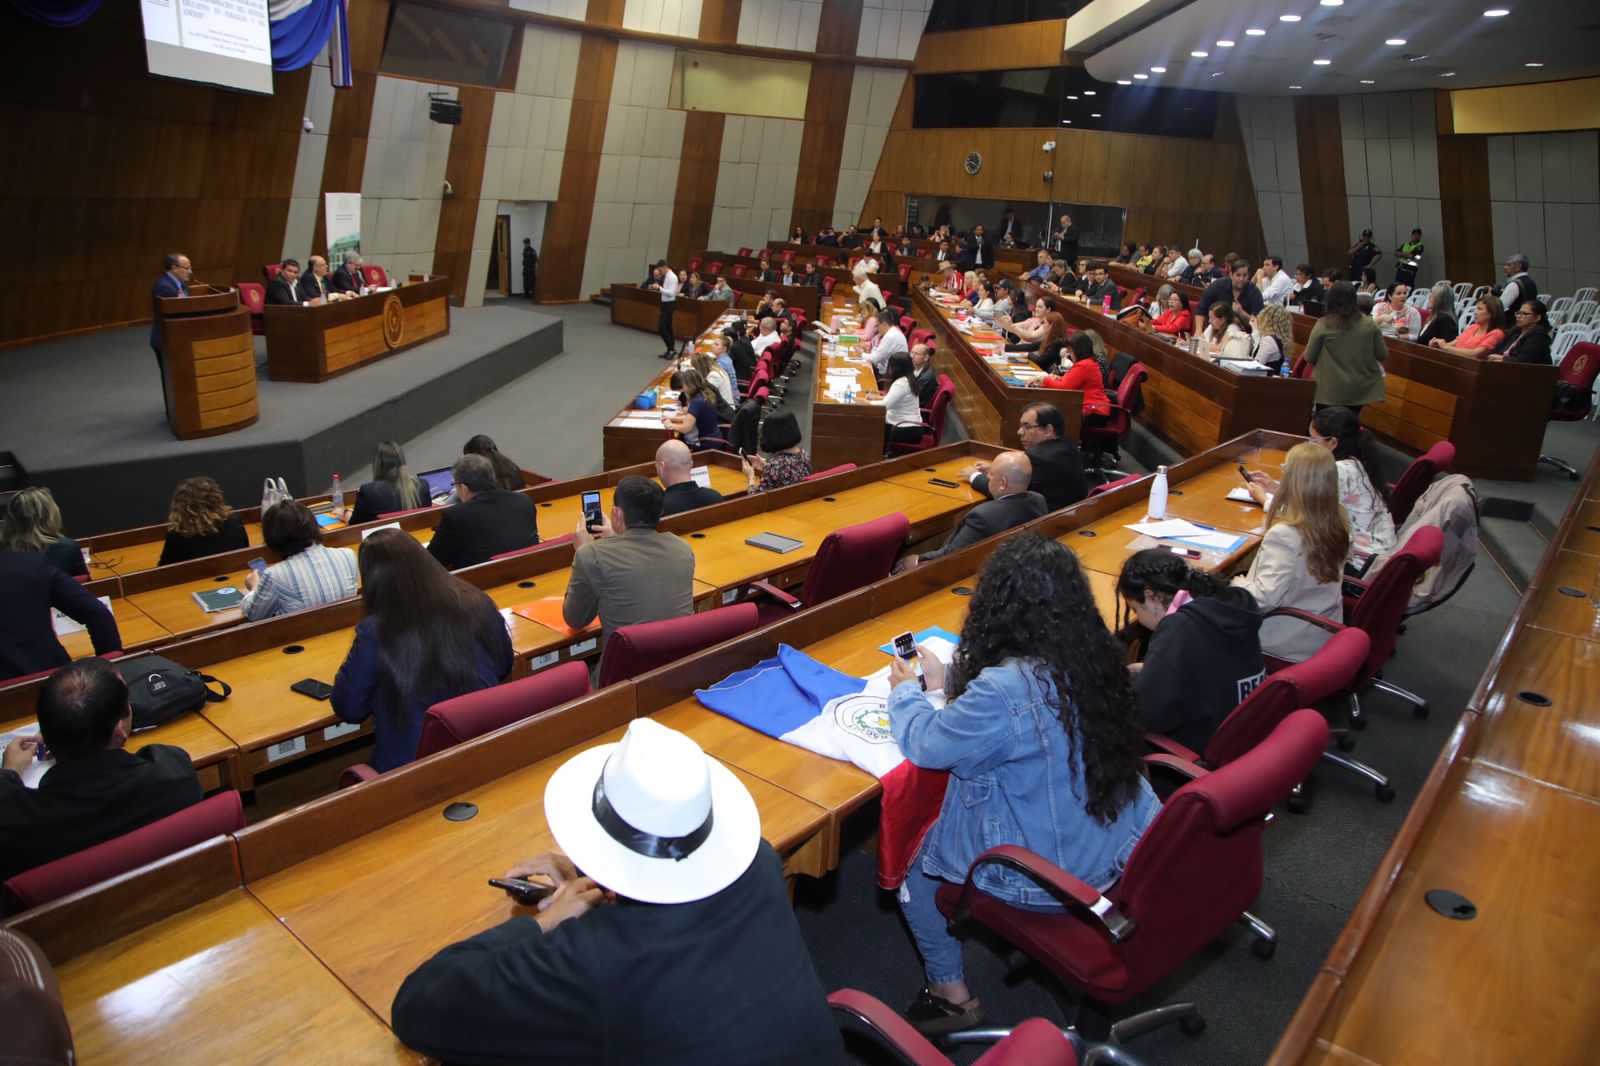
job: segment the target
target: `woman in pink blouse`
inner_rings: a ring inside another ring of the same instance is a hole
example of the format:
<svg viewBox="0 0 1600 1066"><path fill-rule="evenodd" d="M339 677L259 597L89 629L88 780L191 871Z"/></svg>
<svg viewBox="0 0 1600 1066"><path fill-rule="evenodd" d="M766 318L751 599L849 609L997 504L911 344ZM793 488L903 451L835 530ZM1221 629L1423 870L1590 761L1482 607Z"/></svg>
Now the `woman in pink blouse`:
<svg viewBox="0 0 1600 1066"><path fill-rule="evenodd" d="M1430 347L1465 355L1483 357L1496 349L1504 339L1504 312L1500 300L1492 294L1485 294L1478 301L1475 307L1472 323L1450 343L1437 338L1429 341Z"/></svg>

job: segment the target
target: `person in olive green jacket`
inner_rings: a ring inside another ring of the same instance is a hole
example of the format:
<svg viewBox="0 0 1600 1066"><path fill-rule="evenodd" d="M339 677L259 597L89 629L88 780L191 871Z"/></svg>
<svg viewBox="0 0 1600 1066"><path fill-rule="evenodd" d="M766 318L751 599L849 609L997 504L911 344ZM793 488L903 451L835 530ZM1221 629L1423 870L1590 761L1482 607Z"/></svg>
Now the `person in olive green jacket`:
<svg viewBox="0 0 1600 1066"><path fill-rule="evenodd" d="M1316 368L1314 407L1341 406L1351 408L1358 416L1363 405L1385 400L1384 372L1381 364L1386 360L1388 352L1382 333L1370 317L1359 313L1354 286L1347 281L1334 284L1327 296L1326 313L1315 325L1304 349L1304 358Z"/></svg>

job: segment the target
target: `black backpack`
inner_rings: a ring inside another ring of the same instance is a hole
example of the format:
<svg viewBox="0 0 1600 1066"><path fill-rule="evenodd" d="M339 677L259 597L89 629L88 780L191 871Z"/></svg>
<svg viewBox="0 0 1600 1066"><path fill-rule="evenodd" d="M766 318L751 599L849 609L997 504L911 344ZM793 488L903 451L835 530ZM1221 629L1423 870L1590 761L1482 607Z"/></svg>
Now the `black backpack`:
<svg viewBox="0 0 1600 1066"><path fill-rule="evenodd" d="M208 702L220 702L231 696L231 686L209 675L202 674L156 654L141 654L111 661L127 685L135 732L157 727L181 715L198 709ZM221 694L211 691L209 684L221 685Z"/></svg>

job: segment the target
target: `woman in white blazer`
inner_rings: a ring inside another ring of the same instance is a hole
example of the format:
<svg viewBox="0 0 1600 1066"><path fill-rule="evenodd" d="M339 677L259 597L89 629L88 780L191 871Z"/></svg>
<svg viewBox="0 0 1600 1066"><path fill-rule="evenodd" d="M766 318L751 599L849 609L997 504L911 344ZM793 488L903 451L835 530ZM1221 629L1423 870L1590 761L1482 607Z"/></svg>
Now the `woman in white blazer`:
<svg viewBox="0 0 1600 1066"><path fill-rule="evenodd" d="M1332 451L1308 441L1290 449L1276 494L1268 496L1262 484L1252 479L1251 490L1267 507L1267 530L1248 572L1233 581L1252 594L1264 615L1280 607L1296 608L1338 622L1343 622L1342 574L1351 539L1349 520L1339 496L1338 476ZM1332 634L1312 623L1289 617L1268 617L1261 626L1262 653L1280 659L1300 662L1315 653Z"/></svg>

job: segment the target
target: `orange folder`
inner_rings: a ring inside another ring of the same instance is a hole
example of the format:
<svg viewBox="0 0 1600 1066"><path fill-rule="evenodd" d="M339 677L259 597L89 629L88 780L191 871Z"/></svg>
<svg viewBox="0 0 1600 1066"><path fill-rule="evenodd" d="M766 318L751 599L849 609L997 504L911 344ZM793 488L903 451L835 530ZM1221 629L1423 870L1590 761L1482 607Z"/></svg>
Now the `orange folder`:
<svg viewBox="0 0 1600 1066"><path fill-rule="evenodd" d="M584 630L569 628L565 622L562 612L563 596L552 596L542 598L523 605L512 608L514 614L547 627L559 633L575 636Z"/></svg>

